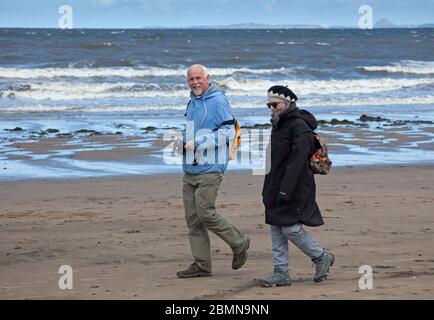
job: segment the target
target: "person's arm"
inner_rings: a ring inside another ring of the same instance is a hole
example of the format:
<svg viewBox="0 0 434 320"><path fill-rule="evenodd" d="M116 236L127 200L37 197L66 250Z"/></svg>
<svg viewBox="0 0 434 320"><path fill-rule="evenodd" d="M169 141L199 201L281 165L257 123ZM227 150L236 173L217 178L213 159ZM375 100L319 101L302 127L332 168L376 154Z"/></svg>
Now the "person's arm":
<svg viewBox="0 0 434 320"><path fill-rule="evenodd" d="M294 135L291 154L288 160L285 172L280 188L278 198L288 202L292 197L292 195L303 171L303 168L307 161L312 148L313 140L312 130L307 125L301 118L296 125L294 129Z"/></svg>

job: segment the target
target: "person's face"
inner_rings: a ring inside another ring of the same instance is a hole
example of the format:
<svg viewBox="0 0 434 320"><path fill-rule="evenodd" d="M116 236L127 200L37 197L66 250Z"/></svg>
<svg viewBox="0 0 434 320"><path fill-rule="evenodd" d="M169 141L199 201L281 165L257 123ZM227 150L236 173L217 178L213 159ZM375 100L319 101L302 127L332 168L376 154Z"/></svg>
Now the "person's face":
<svg viewBox="0 0 434 320"><path fill-rule="evenodd" d="M210 77L209 75L205 76L204 74L204 70L202 68L198 67L194 67L188 71L187 77L188 83L190 88L196 96L200 96L208 90Z"/></svg>
<svg viewBox="0 0 434 320"><path fill-rule="evenodd" d="M288 104L287 104L283 102L275 102L271 103L267 103L268 108L272 111L273 114L279 113L288 108Z"/></svg>

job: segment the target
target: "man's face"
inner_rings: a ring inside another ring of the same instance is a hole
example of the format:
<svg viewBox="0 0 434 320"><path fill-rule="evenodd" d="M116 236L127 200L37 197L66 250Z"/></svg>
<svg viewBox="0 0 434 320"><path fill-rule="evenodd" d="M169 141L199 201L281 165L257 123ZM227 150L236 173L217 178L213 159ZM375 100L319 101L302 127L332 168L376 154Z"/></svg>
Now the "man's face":
<svg viewBox="0 0 434 320"><path fill-rule="evenodd" d="M187 75L188 79L188 83L190 88L196 96L200 96L208 90L210 77L209 75L205 76L204 74L204 70L200 67L194 67L189 70Z"/></svg>

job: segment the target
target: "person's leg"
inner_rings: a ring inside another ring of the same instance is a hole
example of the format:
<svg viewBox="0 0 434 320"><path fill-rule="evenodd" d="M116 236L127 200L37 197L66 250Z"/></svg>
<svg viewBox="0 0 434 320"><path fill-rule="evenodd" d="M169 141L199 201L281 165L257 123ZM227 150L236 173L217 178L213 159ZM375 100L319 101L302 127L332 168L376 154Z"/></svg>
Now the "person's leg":
<svg viewBox="0 0 434 320"><path fill-rule="evenodd" d="M278 269L286 271L288 270L288 241L282 231L282 227L280 226L271 225L270 228L272 240L272 253L273 265L274 269Z"/></svg>
<svg viewBox="0 0 434 320"><path fill-rule="evenodd" d="M287 226L282 229L287 238L303 252L310 257L315 265L316 269L314 280L316 282L320 282L326 279L329 273L329 269L333 264L335 260L334 255L320 247L316 240L303 229L301 224L294 224L296 225Z"/></svg>
<svg viewBox="0 0 434 320"><path fill-rule="evenodd" d="M199 267L208 272L211 272L212 268L212 264L210 250L210 241L208 232L205 226L200 220L197 212L196 205L195 193L199 185L197 176L185 174L183 180L183 198L185 213L185 218L189 231L189 239L191 251L195 262Z"/></svg>
<svg viewBox="0 0 434 320"><path fill-rule="evenodd" d="M201 223L206 226L206 228L213 232L229 245L235 253L243 250L246 244L246 237L236 228L228 222L228 221L218 214L215 208L215 203L219 187L223 178L223 175L216 173L212 173L206 174L199 175L198 181L199 185L195 191L196 208L197 214Z"/></svg>
<svg viewBox="0 0 434 320"><path fill-rule="evenodd" d="M273 271L272 275L264 279L260 282L262 286L267 287L283 286L287 286L291 284L288 268L288 241L282 232L282 227L280 226L271 225L270 228L272 240L272 251L273 267Z"/></svg>
<svg viewBox="0 0 434 320"><path fill-rule="evenodd" d="M305 231L300 223L296 224L282 227L282 232L287 239L292 242L295 246L312 259L319 257L323 254L324 250L323 249L312 236Z"/></svg>

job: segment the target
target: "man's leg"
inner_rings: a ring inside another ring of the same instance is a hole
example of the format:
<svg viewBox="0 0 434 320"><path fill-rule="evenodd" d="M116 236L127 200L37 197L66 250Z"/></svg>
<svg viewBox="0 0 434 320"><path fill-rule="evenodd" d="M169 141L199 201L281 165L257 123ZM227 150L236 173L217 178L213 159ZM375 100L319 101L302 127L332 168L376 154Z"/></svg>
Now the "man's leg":
<svg viewBox="0 0 434 320"><path fill-rule="evenodd" d="M223 178L223 174L213 173L199 175L199 185L195 193L196 206L197 214L200 220L207 228L213 232L229 245L235 253L243 251L246 246L247 238L241 234L241 232L232 225L225 219L218 214L215 208L215 203L219 187Z"/></svg>
<svg viewBox="0 0 434 320"><path fill-rule="evenodd" d="M210 251L210 239L206 228L200 220L198 216L196 206L195 193L199 184L197 181L197 176L185 174L183 180L183 198L186 222L189 229L189 239L191 251L195 262L199 267L208 272L211 272L212 266Z"/></svg>

